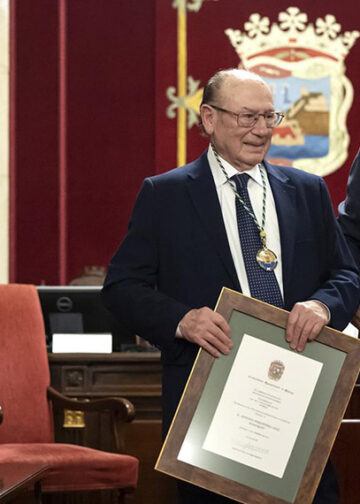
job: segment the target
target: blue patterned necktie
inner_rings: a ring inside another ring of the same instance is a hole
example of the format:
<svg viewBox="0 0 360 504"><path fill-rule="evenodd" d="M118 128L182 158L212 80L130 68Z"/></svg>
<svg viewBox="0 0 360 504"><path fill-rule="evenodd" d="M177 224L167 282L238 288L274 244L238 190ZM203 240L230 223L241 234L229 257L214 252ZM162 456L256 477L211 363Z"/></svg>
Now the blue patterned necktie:
<svg viewBox="0 0 360 504"><path fill-rule="evenodd" d="M256 258L256 254L262 247L262 243L259 235L259 231L253 219L245 209L243 205L236 196L236 212L239 235L251 296L258 299L281 308L283 307L283 302L281 293L274 271L266 271L258 265ZM230 178L235 182L238 193L248 208L254 213L252 207L247 188L249 174L239 174Z"/></svg>

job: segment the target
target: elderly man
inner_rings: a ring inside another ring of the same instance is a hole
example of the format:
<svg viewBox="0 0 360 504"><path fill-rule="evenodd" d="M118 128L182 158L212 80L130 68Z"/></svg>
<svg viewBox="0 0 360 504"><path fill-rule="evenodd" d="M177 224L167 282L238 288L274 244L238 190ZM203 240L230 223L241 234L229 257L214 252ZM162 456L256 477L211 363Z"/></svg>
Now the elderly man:
<svg viewBox="0 0 360 504"><path fill-rule="evenodd" d="M270 165L264 159L270 145L273 130L283 116L274 110L272 93L266 83L257 75L243 70L231 69L217 72L205 86L201 112L202 129L209 137L210 147L199 159L185 166L145 180L138 196L126 237L111 262L103 291L104 302L129 328L161 349L163 369L163 427L166 434L199 347L216 356L229 353L232 346L230 330L226 320L212 310L223 286L242 292L290 311L286 334L290 348L302 352L307 341L314 339L327 322L340 330L346 326L356 309L359 296L359 280L355 264L335 220L326 187L322 179L291 168ZM181 503L224 503L230 500L194 487L180 484ZM315 502L330 504L337 502L336 484L328 468L319 488Z"/></svg>

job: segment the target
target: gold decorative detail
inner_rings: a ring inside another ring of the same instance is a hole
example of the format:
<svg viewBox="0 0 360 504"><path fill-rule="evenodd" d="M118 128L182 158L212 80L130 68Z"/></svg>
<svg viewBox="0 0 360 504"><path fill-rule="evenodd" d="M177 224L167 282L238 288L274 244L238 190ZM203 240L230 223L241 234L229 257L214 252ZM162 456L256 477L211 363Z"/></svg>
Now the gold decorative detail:
<svg viewBox="0 0 360 504"><path fill-rule="evenodd" d="M191 77L187 77L187 11L198 12L201 8L205 0L174 0L172 4L173 8L177 9L177 97L176 94L176 89L173 87L168 88L167 93L168 98L174 103L167 108L167 116L174 119L176 115L175 110L177 108L177 165L180 166L186 163L187 135L187 129L197 122L196 102L201 102L197 96L195 99L195 92L192 96L191 85L196 82ZM188 97L186 94L186 89L187 81L190 90ZM187 125L186 120L187 111L189 111ZM199 92L201 98L201 89Z"/></svg>
<svg viewBox="0 0 360 504"><path fill-rule="evenodd" d="M174 8L182 9L184 12L185 8L190 11L197 12L200 10L205 0L174 0L172 6ZM211 0L214 1L218 1L216 0Z"/></svg>
<svg viewBox="0 0 360 504"><path fill-rule="evenodd" d="M202 97L202 89L199 89L200 81L196 81L190 76L188 76L188 93L184 96L176 96L176 87L169 87L167 90L167 96L172 103L167 109L167 117L172 118L176 118L176 109L183 107L188 112L187 125L188 130L195 124L197 124L198 120L199 109Z"/></svg>
<svg viewBox="0 0 360 504"><path fill-rule="evenodd" d="M184 0L179 0L177 20L177 50L178 54L177 63L177 81L179 97L181 98L185 96L186 92L187 59L187 45L186 41L187 37L187 20ZM181 165L185 164L186 160L186 111L182 106L178 109L177 120L178 143L177 152L177 164Z"/></svg>
<svg viewBox="0 0 360 504"><path fill-rule="evenodd" d="M75 428L79 429L81 428L85 428L85 423L84 412L79 410L72 410L64 409L64 420L63 427L66 428Z"/></svg>

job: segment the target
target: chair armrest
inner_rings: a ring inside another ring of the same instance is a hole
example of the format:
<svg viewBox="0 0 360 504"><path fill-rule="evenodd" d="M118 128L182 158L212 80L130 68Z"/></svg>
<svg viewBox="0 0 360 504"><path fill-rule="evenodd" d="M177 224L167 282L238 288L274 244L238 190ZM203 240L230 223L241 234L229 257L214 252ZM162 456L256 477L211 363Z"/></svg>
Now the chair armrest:
<svg viewBox="0 0 360 504"><path fill-rule="evenodd" d="M352 324L358 329L360 330L360 307L359 307L352 320Z"/></svg>
<svg viewBox="0 0 360 504"><path fill-rule="evenodd" d="M110 397L106 398L89 400L83 400L71 399L61 393L52 387L50 385L47 389L47 396L48 400L53 402L54 406L60 407L65 409L88 412L93 411L102 411L106 410L110 412L112 423L112 429L117 452L122 453L125 451L125 426L135 418L135 408L131 401L125 398Z"/></svg>
<svg viewBox="0 0 360 504"><path fill-rule="evenodd" d="M69 398L50 386L47 389L47 396L48 400L52 401L57 405L70 410L91 411L95 411L108 410L116 414L119 420L123 422L130 422L134 419L135 413L134 405L128 399L120 397L111 397L99 399L87 400L78 400Z"/></svg>

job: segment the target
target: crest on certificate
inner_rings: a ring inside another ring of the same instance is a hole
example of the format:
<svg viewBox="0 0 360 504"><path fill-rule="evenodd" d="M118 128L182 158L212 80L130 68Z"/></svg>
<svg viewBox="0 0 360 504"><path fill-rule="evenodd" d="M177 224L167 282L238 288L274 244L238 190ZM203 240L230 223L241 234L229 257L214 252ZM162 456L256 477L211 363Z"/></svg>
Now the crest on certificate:
<svg viewBox="0 0 360 504"><path fill-rule="evenodd" d="M277 381L279 381L283 375L283 374L285 370L285 366L283 362L279 360L272 361L269 367L268 374L269 379Z"/></svg>
<svg viewBox="0 0 360 504"><path fill-rule="evenodd" d="M243 67L260 75L267 81L274 93L275 109L285 113L285 117L281 124L274 130L272 144L268 153L269 160L279 164L293 164L298 168L322 176L332 173L343 164L348 154L349 136L346 126L346 119L353 100L353 86L345 74L344 60L359 36L359 31L347 31L341 34L341 26L331 14L316 19L314 24L308 22L308 16L297 7L290 7L284 12L279 12L278 23L270 24L269 18L256 13L251 14L242 31L238 29L230 29L224 30L240 59L239 67Z"/></svg>

